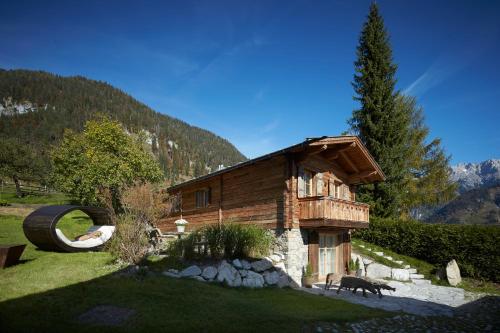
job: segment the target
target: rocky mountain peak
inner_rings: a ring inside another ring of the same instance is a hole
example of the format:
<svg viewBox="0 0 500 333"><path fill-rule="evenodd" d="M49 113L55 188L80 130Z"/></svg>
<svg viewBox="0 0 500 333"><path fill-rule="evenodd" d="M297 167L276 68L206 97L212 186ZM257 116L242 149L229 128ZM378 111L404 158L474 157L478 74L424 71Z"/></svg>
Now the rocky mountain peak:
<svg viewBox="0 0 500 333"><path fill-rule="evenodd" d="M462 193L472 189L491 186L496 184L500 184L500 159L490 159L479 163L460 163L452 167L452 180L456 181L459 185L459 192Z"/></svg>

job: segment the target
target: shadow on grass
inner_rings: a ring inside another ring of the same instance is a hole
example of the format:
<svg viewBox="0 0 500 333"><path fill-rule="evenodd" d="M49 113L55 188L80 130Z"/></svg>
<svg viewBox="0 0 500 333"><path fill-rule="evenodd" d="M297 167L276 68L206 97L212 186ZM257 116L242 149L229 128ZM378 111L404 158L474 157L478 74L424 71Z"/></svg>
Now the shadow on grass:
<svg viewBox="0 0 500 333"><path fill-rule="evenodd" d="M175 279L152 273L153 269L141 270L139 274L129 275L130 269L124 269L101 277L46 291L4 301L0 305L0 332L89 332L90 328L94 332L154 332L158 331L183 332L297 332L306 323L318 321L334 321L340 323L387 316L386 312L324 297L320 297L289 289L266 288L255 290L225 287L219 284L198 282L192 279ZM96 309L121 309L120 311L133 314L119 326L107 325L100 319L109 317L110 313L103 313L102 318L94 316L95 320L82 322L79 318L90 311L95 313ZM156 263L156 268L163 267L166 263ZM32 276L40 279L43 284L43 277Z"/></svg>

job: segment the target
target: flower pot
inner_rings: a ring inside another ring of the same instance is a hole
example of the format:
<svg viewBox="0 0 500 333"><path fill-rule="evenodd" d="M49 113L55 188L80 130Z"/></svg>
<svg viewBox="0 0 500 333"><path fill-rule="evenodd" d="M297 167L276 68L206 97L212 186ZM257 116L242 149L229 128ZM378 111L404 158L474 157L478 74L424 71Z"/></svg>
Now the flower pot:
<svg viewBox="0 0 500 333"><path fill-rule="evenodd" d="M315 280L313 276L308 276L310 277L303 277L302 280L302 284L307 288L312 288L314 281Z"/></svg>

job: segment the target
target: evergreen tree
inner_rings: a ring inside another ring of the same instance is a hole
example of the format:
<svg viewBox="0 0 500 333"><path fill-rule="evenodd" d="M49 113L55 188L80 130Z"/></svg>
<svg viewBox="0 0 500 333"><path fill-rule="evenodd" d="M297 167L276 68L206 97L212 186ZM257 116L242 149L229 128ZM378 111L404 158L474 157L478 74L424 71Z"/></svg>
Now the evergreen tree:
<svg viewBox="0 0 500 333"><path fill-rule="evenodd" d="M396 106L402 113L410 115L409 134L409 138L407 142L407 157L406 159L408 172L405 187L406 191L403 199L402 214L407 217L411 216L416 217L419 209L428 206L434 206L450 201L456 194L456 185L450 178L450 172L449 163L450 157L446 155L439 138L434 139L427 144L429 129L425 124L423 110L417 103L414 97L401 95L397 99Z"/></svg>
<svg viewBox="0 0 500 333"><path fill-rule="evenodd" d="M393 62L392 52L388 35L376 4L372 3L369 14L362 30L357 49L357 56L353 86L356 94L355 99L360 102L360 109L353 111L352 117L349 121L352 130L357 134L386 174L387 181L360 187L358 197L362 200L371 204L373 213L378 216L394 216L399 214L404 190L404 183L406 178L405 159L405 152L408 133L409 116L395 106L398 94L395 88L396 81L395 76L397 67Z"/></svg>

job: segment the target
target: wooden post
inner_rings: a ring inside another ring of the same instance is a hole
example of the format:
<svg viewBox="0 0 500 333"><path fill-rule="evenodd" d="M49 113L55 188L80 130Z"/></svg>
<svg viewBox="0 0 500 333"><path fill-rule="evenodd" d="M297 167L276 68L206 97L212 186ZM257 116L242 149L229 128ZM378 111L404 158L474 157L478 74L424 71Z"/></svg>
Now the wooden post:
<svg viewBox="0 0 500 333"><path fill-rule="evenodd" d="M218 220L219 226L222 222L223 217L222 215L222 211L223 193L223 177L221 173L220 177L219 188L219 205L218 216Z"/></svg>

